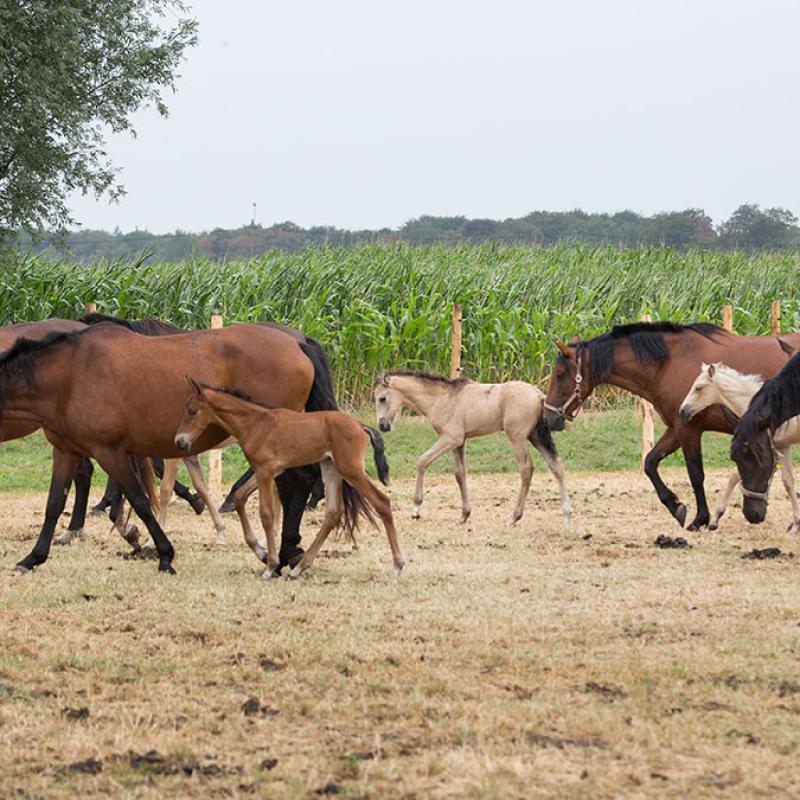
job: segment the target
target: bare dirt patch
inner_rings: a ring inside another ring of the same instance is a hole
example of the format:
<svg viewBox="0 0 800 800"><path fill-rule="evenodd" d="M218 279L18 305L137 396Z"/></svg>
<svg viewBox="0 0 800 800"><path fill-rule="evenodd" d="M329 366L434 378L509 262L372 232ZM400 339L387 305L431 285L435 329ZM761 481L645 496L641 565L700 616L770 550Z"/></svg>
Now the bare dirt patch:
<svg viewBox="0 0 800 800"><path fill-rule="evenodd" d="M659 549L655 537L681 535L641 475L571 475L574 527L565 530L550 476L537 474L525 516L515 529L505 527L516 490L516 475L472 476L473 517L460 527L458 492L450 476L431 478L421 521L409 519L412 483L398 480L391 489L408 566L400 580L394 580L384 534L363 530L358 551L346 558L321 558L301 581L259 581L261 566L247 549L231 516L227 547L217 547L209 519L173 505L169 527L178 554L173 578L156 574L155 562L123 559L124 546L105 520L90 519L85 536L69 547L54 549L49 563L27 576L9 569L27 550L45 498L0 496L0 609L0 796L41 797L318 797L745 797L800 796L800 617L798 613L800 558L742 559L754 549L779 548L782 554L800 553L799 540L784 533L791 511L776 487L767 525L752 528L733 507L716 533L684 534L692 548ZM687 479L676 471L667 477L685 499L690 494ZM318 528L319 514L303 527L307 542ZM712 494L723 486L722 472L709 476ZM349 543L331 542L329 552L351 553Z"/></svg>

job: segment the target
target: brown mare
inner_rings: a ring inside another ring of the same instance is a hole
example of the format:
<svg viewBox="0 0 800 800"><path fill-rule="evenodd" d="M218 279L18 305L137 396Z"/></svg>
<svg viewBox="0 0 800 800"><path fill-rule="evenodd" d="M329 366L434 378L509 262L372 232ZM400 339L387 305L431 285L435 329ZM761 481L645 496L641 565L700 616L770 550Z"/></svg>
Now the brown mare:
<svg viewBox="0 0 800 800"><path fill-rule="evenodd" d="M278 330L256 325L234 325L224 329L150 338L117 326L102 325L73 333L54 334L38 342L21 339L0 358L0 419L23 419L41 425L53 446L53 472L44 525L33 551L17 566L26 571L47 560L55 525L64 505L65 493L82 458L91 457L117 482L153 538L159 557L159 571L172 572L173 547L159 526L131 456L185 457L173 442L190 390L183 376L189 372L210 383L236 386L273 405L299 410L324 402L319 384L329 385L329 376L318 376L318 365L306 347ZM227 435L219 426L210 426L196 441L192 454L217 446ZM282 541L281 563L288 563L289 555Z"/></svg>
<svg viewBox="0 0 800 800"><path fill-rule="evenodd" d="M684 325L662 322L622 325L587 341L577 341L569 345L558 343L559 351L545 403L545 420L553 431L564 430L565 420L572 419L597 385L608 384L618 386L650 401L668 427L645 459L645 470L662 502L683 527L687 508L666 485L658 473L658 464L678 448L682 449L697 505L697 513L688 530L696 530L708 524L710 516L705 495L701 442L702 433L708 430L731 433L733 429L718 406L710 406L689 421L681 419L679 407L704 363L724 362L738 371L767 378L777 373L786 361L786 353L800 345L800 334L788 334L781 337L739 336L707 323Z"/></svg>
<svg viewBox="0 0 800 800"><path fill-rule="evenodd" d="M187 402L185 412L175 434L175 445L185 452L192 450L197 439L208 426L218 426L236 438L255 473L259 494L260 517L267 541L266 555L256 538L241 507L237 506L248 545L267 566L261 578L268 579L274 576L278 567L273 530L275 515L273 492L275 478L288 468L319 462L325 486L325 514L319 533L302 559L291 571L290 577L297 577L311 565L329 533L344 520L351 534L357 522L359 510L369 514L362 501L349 508L343 494L343 479L351 486L359 500L364 499L381 518L390 544L396 575L400 574L405 563L398 545L389 498L371 482L364 469L364 460L368 440L372 444L379 476L384 483L388 482L388 470L379 433L339 410L300 414L295 411L256 404L243 392L218 389L192 381L193 392Z"/></svg>
<svg viewBox="0 0 800 800"><path fill-rule="evenodd" d="M27 322L0 327L0 353L8 350L21 338L38 341L53 333L75 332L86 327L80 322L61 319L50 319L45 321ZM81 462L75 474L75 487L76 491L73 508L67 533L70 537L76 535L82 530L85 520L93 471L93 467L90 460L86 459ZM36 422L25 420L0 420L0 442L22 438L36 431L40 427Z"/></svg>

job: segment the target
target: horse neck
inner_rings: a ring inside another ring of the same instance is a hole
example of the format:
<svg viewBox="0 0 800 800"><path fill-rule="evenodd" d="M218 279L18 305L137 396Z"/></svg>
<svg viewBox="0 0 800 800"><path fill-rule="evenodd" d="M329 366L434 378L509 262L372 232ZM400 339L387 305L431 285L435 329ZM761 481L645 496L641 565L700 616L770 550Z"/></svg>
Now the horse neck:
<svg viewBox="0 0 800 800"><path fill-rule="evenodd" d="M419 413L427 417L434 411L436 405L450 393L450 386L442 382L427 380L413 376L393 376L391 385L403 396L403 402Z"/></svg>
<svg viewBox="0 0 800 800"><path fill-rule="evenodd" d="M253 429L254 425L270 413L268 409L257 410L234 398L213 396L206 398L207 407L214 422L240 441L247 437L247 432Z"/></svg>
<svg viewBox="0 0 800 800"><path fill-rule="evenodd" d="M714 377L714 381L718 394L724 405L728 406L734 413L740 416L745 413L753 397L760 387L753 382L741 376L722 371L718 371Z"/></svg>
<svg viewBox="0 0 800 800"><path fill-rule="evenodd" d="M41 422L53 419L57 411L58 403L65 395L63 389L69 381L72 373L71 367L64 365L63 359L71 358L72 348L58 347L55 353L46 352L36 355L28 373L18 372L6 377L0 377L0 417L23 419L35 419Z"/></svg>
<svg viewBox="0 0 800 800"><path fill-rule="evenodd" d="M592 391L598 385L604 384L613 385L635 394L654 403L656 391L653 379L652 370L648 368L659 364L643 364L637 361L632 351L629 347L624 351L618 347L618 352L615 353L614 364L602 380L597 384L592 383L591 387Z"/></svg>

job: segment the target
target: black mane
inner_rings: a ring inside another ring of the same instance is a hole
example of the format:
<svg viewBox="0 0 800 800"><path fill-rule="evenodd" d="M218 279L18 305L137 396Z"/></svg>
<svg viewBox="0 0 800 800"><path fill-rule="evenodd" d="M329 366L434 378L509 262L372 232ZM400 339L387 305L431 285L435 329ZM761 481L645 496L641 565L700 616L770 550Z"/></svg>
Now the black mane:
<svg viewBox="0 0 800 800"><path fill-rule="evenodd" d="M710 339L724 331L720 326L704 322L683 325L667 321L653 323L641 322L614 326L612 330L586 341L577 342L576 348L586 348L589 352L591 378L594 385L604 383L615 363L615 345L619 342L626 342L631 348L637 361L644 364L661 362L669 359L669 350L663 335L670 334L696 333Z"/></svg>
<svg viewBox="0 0 800 800"><path fill-rule="evenodd" d="M417 370L392 370L381 373L375 380L375 385L379 384L383 377L404 376L417 378L426 381L438 383L456 387L460 387L470 382L469 379L463 377L452 379L438 374Z"/></svg>
<svg viewBox="0 0 800 800"><path fill-rule="evenodd" d="M751 447L761 441L760 435L768 428L772 433L785 422L800 413L800 351L792 356L774 378L766 381L752 399L746 412L741 418L737 427L735 439L751 443ZM763 447L768 447L768 440L764 436Z"/></svg>
<svg viewBox="0 0 800 800"><path fill-rule="evenodd" d="M77 331L63 332L54 332L38 340L25 338L18 338L10 349L0 354L0 413L4 406L9 385L21 376L30 386L33 378L33 373L37 358L41 351L49 349L61 343L71 343L78 337L86 333L89 329L82 329Z"/></svg>
<svg viewBox="0 0 800 800"><path fill-rule="evenodd" d="M177 327L166 321L151 317L140 320L129 320L99 313L93 312L80 318L79 321L89 326L105 323L114 324L143 335L166 335L186 332L185 330Z"/></svg>
<svg viewBox="0 0 800 800"><path fill-rule="evenodd" d="M199 381L198 385L205 389L208 389L226 394L257 406L272 410L279 407L264 402L253 399L249 394L238 388L230 388L210 385Z"/></svg>

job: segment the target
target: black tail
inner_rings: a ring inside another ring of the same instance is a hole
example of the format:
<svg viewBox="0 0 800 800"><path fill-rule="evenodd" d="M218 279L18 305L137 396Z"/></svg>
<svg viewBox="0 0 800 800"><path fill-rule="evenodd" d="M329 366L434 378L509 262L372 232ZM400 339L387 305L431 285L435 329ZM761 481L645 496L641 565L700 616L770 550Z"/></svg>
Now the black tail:
<svg viewBox="0 0 800 800"><path fill-rule="evenodd" d="M389 486L389 465L386 458L384 441L377 430L365 425L363 428L369 437L373 448L375 464L378 476L381 482L385 485Z"/></svg>
<svg viewBox="0 0 800 800"><path fill-rule="evenodd" d="M537 449L543 449L553 456L557 457L557 450L551 432L542 415L537 422L535 426L528 436L529 440Z"/></svg>
<svg viewBox="0 0 800 800"><path fill-rule="evenodd" d="M310 337L306 337L306 342L299 343L299 347L312 363L314 367L314 379L309 396L304 409L308 411L331 410L337 410L338 406L335 395L329 362L326 353L320 344Z"/></svg>

